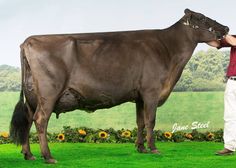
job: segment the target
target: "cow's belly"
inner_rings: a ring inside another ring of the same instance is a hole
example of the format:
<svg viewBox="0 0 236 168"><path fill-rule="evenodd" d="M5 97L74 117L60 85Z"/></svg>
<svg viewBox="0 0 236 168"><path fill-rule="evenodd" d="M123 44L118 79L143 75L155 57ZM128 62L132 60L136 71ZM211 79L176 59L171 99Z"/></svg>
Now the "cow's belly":
<svg viewBox="0 0 236 168"><path fill-rule="evenodd" d="M64 112L71 111L77 109L85 110L85 111L89 112L93 112L98 109L110 108L111 107L121 104L125 102L132 101L136 99L138 95L137 91L133 90L118 96L119 95L113 95L106 92L95 92L93 96L83 95L78 91L74 89L70 88L67 88L63 93L61 97L59 98L54 107L54 112L58 114Z"/></svg>

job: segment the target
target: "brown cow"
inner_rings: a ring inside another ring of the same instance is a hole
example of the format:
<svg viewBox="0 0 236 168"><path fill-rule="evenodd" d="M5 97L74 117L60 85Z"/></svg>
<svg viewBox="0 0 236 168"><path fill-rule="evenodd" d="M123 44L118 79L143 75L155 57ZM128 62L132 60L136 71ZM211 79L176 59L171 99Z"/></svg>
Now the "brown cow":
<svg viewBox="0 0 236 168"><path fill-rule="evenodd" d="M153 133L153 129L155 125L156 109L165 102L179 78L184 68L198 43L210 41L221 38L228 33L229 29L213 20L201 14L186 9L185 14L181 19L169 28L161 30L148 30L121 32L78 34L52 35L42 35L29 37L21 46L22 80L22 89L20 99L16 106L12 117L10 133L15 143L22 145L22 149L25 159L31 160L35 159L30 150L29 141L29 133L33 120L38 133L42 156L43 156L47 163L55 163L49 149L46 135L48 122L53 111L58 115L63 112L79 109L94 111L98 109L107 108L129 101L133 101L136 103L137 113L138 137L136 142L137 150L142 153L146 153L147 151L144 145L144 138L143 131L145 127L147 131L147 145L150 149L151 153L159 153L155 145Z"/></svg>

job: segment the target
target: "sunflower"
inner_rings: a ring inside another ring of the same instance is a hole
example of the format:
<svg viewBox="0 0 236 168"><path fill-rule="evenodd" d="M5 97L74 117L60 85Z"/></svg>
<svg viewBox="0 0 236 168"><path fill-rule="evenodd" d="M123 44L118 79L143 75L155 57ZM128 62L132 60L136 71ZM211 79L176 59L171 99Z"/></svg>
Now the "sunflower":
<svg viewBox="0 0 236 168"><path fill-rule="evenodd" d="M129 138L131 137L131 132L128 130L124 131L123 131L121 135L122 137Z"/></svg>
<svg viewBox="0 0 236 168"><path fill-rule="evenodd" d="M108 135L105 131L100 131L102 132L99 132L98 136L100 137L98 138L105 139L109 136Z"/></svg>
<svg viewBox="0 0 236 168"><path fill-rule="evenodd" d="M9 137L9 133L7 132L1 132L0 135L1 136L4 138L8 138Z"/></svg>
<svg viewBox="0 0 236 168"><path fill-rule="evenodd" d="M59 135L58 133L57 139L60 141L64 141L65 139L65 135L61 133Z"/></svg>
<svg viewBox="0 0 236 168"><path fill-rule="evenodd" d="M85 136L87 134L85 130L79 129L78 132L80 135Z"/></svg>
<svg viewBox="0 0 236 168"><path fill-rule="evenodd" d="M215 139L214 138L214 134L212 133L208 133L207 138L209 140Z"/></svg>
<svg viewBox="0 0 236 168"><path fill-rule="evenodd" d="M187 139L193 139L193 137L191 133L186 133L185 136Z"/></svg>
<svg viewBox="0 0 236 168"><path fill-rule="evenodd" d="M165 132L164 135L165 138L170 139L171 139L172 135L172 133L170 132Z"/></svg>

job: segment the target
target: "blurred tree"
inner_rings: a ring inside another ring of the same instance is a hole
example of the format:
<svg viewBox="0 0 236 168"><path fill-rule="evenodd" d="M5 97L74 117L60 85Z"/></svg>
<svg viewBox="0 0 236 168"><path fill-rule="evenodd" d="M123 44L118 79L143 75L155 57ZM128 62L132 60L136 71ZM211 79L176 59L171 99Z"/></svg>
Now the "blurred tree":
<svg viewBox="0 0 236 168"><path fill-rule="evenodd" d="M0 65L0 91L19 91L21 86L20 75L20 69L18 68L7 65Z"/></svg>
<svg viewBox="0 0 236 168"><path fill-rule="evenodd" d="M229 51L219 51L216 49L210 49L206 51L200 51L193 55L192 57L186 66L181 77L176 86L174 90L177 91L195 91L220 90L224 90L225 86L223 82L229 59Z"/></svg>

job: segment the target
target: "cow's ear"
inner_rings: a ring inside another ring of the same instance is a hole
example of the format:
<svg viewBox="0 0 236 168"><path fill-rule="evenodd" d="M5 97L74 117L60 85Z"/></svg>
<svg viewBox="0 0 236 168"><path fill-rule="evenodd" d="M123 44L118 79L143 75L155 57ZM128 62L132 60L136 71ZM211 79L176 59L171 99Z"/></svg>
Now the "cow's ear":
<svg viewBox="0 0 236 168"><path fill-rule="evenodd" d="M187 14L191 13L191 9L190 11L187 7L184 11L185 14Z"/></svg>

